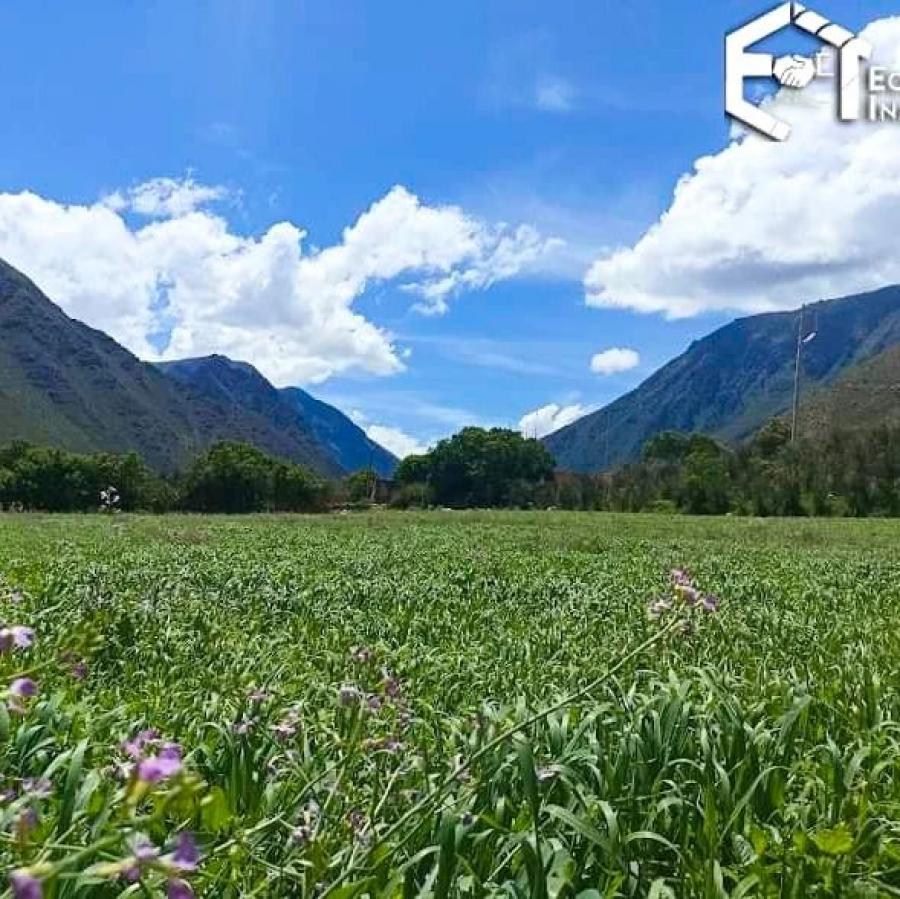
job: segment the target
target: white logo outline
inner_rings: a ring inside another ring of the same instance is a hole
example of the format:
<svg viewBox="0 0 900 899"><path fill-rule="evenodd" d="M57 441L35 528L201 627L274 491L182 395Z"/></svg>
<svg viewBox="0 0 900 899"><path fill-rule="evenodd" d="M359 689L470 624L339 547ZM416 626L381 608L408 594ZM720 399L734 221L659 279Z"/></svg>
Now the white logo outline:
<svg viewBox="0 0 900 899"><path fill-rule="evenodd" d="M775 58L765 53L747 52L749 47L791 26L796 26L836 49L838 58L838 116L841 121L850 122L860 119L860 107L862 62L871 58L873 50L870 44L836 23L832 22L798 2L785 2L743 26L728 33L725 40L725 110L729 116L772 140L784 142L790 135L790 125L744 98L744 81L754 77L774 77L785 87L799 89L808 85L817 74L812 60L801 56Z"/></svg>

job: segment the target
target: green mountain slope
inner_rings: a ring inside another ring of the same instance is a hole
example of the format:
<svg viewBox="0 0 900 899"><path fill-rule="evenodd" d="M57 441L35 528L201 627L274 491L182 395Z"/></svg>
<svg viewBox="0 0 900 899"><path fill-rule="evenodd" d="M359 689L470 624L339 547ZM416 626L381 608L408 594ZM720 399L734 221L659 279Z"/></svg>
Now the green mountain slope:
<svg viewBox="0 0 900 899"><path fill-rule="evenodd" d="M859 429L879 424L900 425L900 345L896 345L859 364L846 369L829 386L808 391L801 404L798 425L800 433L804 436L814 437L836 429Z"/></svg>
<svg viewBox="0 0 900 899"><path fill-rule="evenodd" d="M598 471L636 459L645 441L662 430L701 431L727 441L740 441L753 433L768 420L785 412L791 405L798 319L797 311L758 315L740 319L693 343L691 347L624 397L543 439L560 468L577 471ZM830 384L841 372L900 343L900 287L890 287L872 293L811 304L806 310L804 331L815 328L818 336L803 349L803 378L807 389Z"/></svg>
<svg viewBox="0 0 900 899"><path fill-rule="evenodd" d="M157 364L157 368L168 378L192 395L196 405L205 404L206 409L213 408L219 413L216 419L201 418L205 429L215 433L227 435L227 439L250 443L276 456L304 463L323 474L334 476L342 474L343 469L334 457L321 445L310 427L299 418L293 408L263 376L249 364L234 361L220 355Z"/></svg>
<svg viewBox="0 0 900 899"><path fill-rule="evenodd" d="M294 405L303 419L310 427L320 442L346 471L355 471L364 468L372 468L381 476L387 478L392 477L399 460L391 453L369 438L362 429L340 410L317 399L299 388L287 388L280 391L283 396Z"/></svg>
<svg viewBox="0 0 900 899"><path fill-rule="evenodd" d="M298 411L296 398L283 395L250 366L220 357L155 366L141 361L108 336L68 317L22 274L0 260L0 443L21 439L81 451L138 452L151 466L166 472L183 467L194 456L219 439L248 442L276 456L308 465L324 475L339 475L348 470L328 440L320 440L314 428Z"/></svg>
<svg viewBox="0 0 900 899"><path fill-rule="evenodd" d="M191 415L190 405L180 390L153 367L143 363L104 334L71 319L47 299L30 280L0 260L0 443L22 438L84 452L105 450L117 452L136 450L158 469L173 469L203 442Z"/></svg>

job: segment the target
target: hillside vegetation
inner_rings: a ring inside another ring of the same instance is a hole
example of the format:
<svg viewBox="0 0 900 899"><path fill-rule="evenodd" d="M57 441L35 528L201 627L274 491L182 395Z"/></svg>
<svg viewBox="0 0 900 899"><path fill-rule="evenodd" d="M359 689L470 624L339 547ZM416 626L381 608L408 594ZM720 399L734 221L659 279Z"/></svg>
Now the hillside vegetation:
<svg viewBox="0 0 900 899"><path fill-rule="evenodd" d="M789 411L792 400L798 324L798 311L757 315L737 320L692 344L689 349L620 399L545 438L545 443L563 470L586 472L604 471L638 459L646 441L664 431L701 432L732 445L748 439L771 419ZM889 287L873 293L815 303L806 307L803 331L817 334L803 349L803 379L806 390L830 384L844 372L900 343L900 287ZM863 424L874 425L878 419L872 416Z"/></svg>

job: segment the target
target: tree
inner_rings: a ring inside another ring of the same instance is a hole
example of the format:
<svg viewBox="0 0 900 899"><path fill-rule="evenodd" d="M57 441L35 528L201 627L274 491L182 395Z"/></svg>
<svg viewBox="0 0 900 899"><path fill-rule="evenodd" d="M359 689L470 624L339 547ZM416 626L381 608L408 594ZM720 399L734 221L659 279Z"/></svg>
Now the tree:
<svg viewBox="0 0 900 899"><path fill-rule="evenodd" d="M272 494L273 460L257 448L241 443L222 442L215 445L207 453L196 460L188 471L182 502L186 509L197 511L234 513L261 511Z"/></svg>
<svg viewBox="0 0 900 899"><path fill-rule="evenodd" d="M683 509L692 514L723 514L729 510L729 474L724 455L721 450L698 446L686 456L684 463Z"/></svg>
<svg viewBox="0 0 900 899"><path fill-rule="evenodd" d="M369 502L372 498L378 475L373 469L367 468L354 472L345 479L345 485L349 500L354 503Z"/></svg>
<svg viewBox="0 0 900 899"><path fill-rule="evenodd" d="M407 458L399 465L395 478L400 485L420 484L428 486L435 501L443 505L459 507L486 507L512 505L527 505L535 501L537 487L553 480L554 459L540 442L523 437L519 432L501 428L485 429L468 426L450 438L441 441L427 454Z"/></svg>
<svg viewBox="0 0 900 899"><path fill-rule="evenodd" d="M24 508L48 511L88 511L98 508L101 491L113 485L120 496L120 506L123 510L168 508L172 503L162 501L170 490L161 479L149 470L136 454L118 455L107 454L81 455L54 448L40 447L17 441L0 449L0 505L21 504Z"/></svg>

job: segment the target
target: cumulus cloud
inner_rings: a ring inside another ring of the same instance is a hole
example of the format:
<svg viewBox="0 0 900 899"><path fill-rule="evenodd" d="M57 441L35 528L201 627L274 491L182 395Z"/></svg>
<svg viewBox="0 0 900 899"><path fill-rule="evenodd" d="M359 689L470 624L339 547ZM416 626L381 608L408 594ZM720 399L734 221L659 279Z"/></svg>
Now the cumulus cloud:
<svg viewBox="0 0 900 899"><path fill-rule="evenodd" d="M200 184L191 178L177 179L165 177L157 177L125 191L116 191L103 199L104 204L116 211L129 211L149 217L161 218L182 216L204 206L227 197L229 192L221 186L212 186Z"/></svg>
<svg viewBox="0 0 900 899"><path fill-rule="evenodd" d="M790 123L794 131L785 143L772 142L753 134L735 133L729 146L717 154L701 158L677 186L671 206L635 245L604 255L592 265L585 278L587 304L663 313L670 317L689 316L709 310L762 311L796 307L800 302L858 292L900 281L900 260L893 241L900 226L900 126L895 122L846 124L835 119L834 79L821 78L801 92L782 89L766 102L776 116ZM900 70L900 17L873 22L861 35L875 47L875 62Z"/></svg>
<svg viewBox="0 0 900 899"><path fill-rule="evenodd" d="M389 334L354 309L354 304L373 283L393 282L417 295L428 311L445 311L450 298L463 290L484 289L499 280L516 276L547 244L528 226L514 228L482 222L455 206L428 206L403 187L395 187L345 229L339 242L320 250L305 247L306 232L292 222L275 223L259 236L242 236L205 204L227 197L225 191L189 180L157 179L89 205L64 205L29 192L0 195L0 256L27 274L70 314L108 333L143 358L177 358L219 352L252 362L277 385L315 383L352 368L383 376L403 370L405 354ZM128 214L150 217L148 222L129 224Z"/></svg>
<svg viewBox="0 0 900 899"><path fill-rule="evenodd" d="M417 439L397 428L374 424L366 427L366 433L368 437L392 453L401 460L411 455L420 455L427 452L428 447L421 443Z"/></svg>
<svg viewBox="0 0 900 899"><path fill-rule="evenodd" d="M552 403L530 412L522 417L519 422L518 429L525 437L541 438L562 428L587 414L589 410L580 404L575 404L563 406L558 404Z"/></svg>
<svg viewBox="0 0 900 899"><path fill-rule="evenodd" d="M449 298L461 292L488 288L498 281L510 278L531 267L541 258L556 251L563 241L555 238L543 238L536 229L528 225L521 225L512 231L505 226L486 227L473 220L466 220L460 210L445 210L451 218L455 215L462 216L458 222L445 221L456 238L462 238L463 242L458 249L466 263L463 267L423 265L422 268L438 272L437 276L424 278L403 288L421 298L413 307L418 312L425 315L441 315L447 313ZM467 231L469 246L465 246Z"/></svg>
<svg viewBox="0 0 900 899"><path fill-rule="evenodd" d="M613 347L595 354L590 360L590 370L595 373L603 375L608 375L628 371L640 365L640 356L634 349Z"/></svg>

